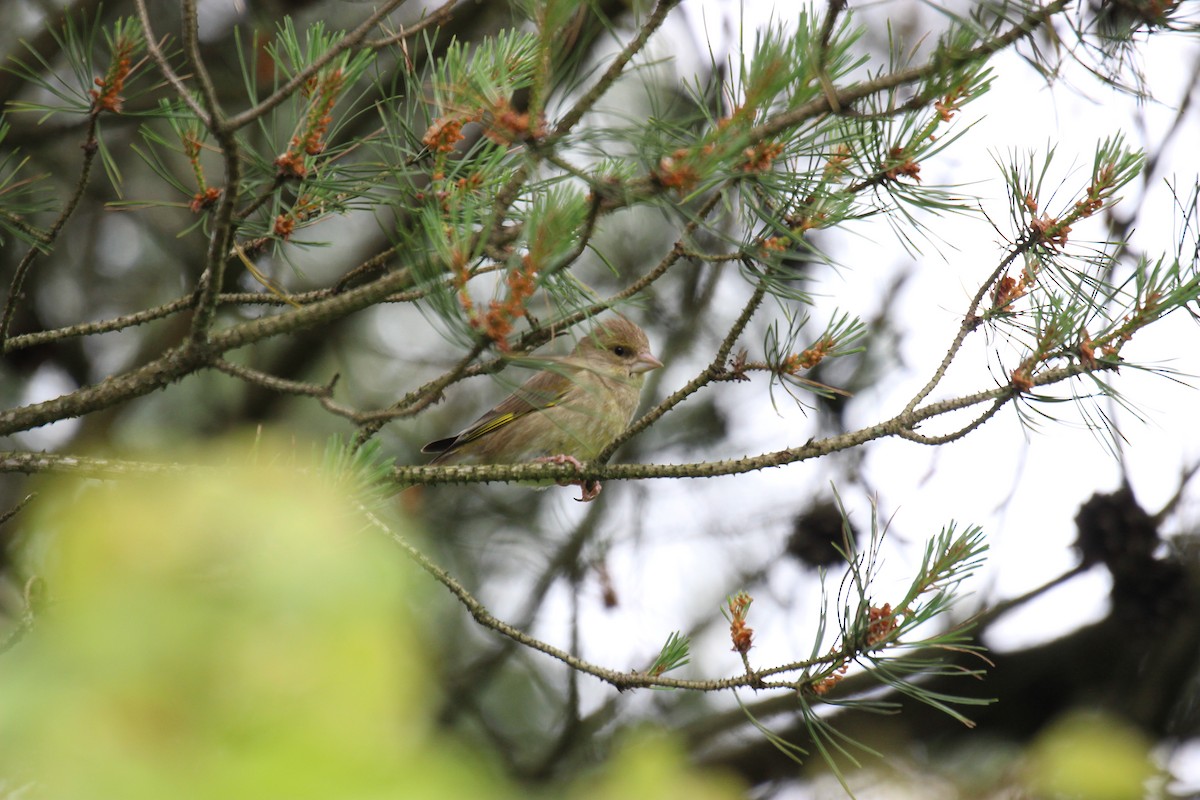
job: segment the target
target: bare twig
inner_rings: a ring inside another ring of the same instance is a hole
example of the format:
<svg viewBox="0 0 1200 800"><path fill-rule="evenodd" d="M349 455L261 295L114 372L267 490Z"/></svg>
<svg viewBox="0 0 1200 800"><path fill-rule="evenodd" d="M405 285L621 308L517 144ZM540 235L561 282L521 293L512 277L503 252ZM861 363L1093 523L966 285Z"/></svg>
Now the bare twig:
<svg viewBox="0 0 1200 800"><path fill-rule="evenodd" d="M82 147L84 155L74 190L67 200L59 214L38 245L31 246L18 264L11 282L0 324L0 354L9 352L8 336L18 303L23 296L23 284L33 263L42 249L54 243L78 206L85 192L99 147L96 136L100 107L96 106L89 115L85 138Z"/></svg>

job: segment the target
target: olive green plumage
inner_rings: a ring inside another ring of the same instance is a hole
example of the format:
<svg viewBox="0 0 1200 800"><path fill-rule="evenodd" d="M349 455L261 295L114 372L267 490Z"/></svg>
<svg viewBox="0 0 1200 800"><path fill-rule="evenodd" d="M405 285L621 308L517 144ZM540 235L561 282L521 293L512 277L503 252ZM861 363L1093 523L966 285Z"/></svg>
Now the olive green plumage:
<svg viewBox="0 0 1200 800"><path fill-rule="evenodd" d="M421 449L426 453L438 453L430 464L510 464L560 456L588 461L628 426L637 408L645 373L663 365L652 353L644 330L623 317L606 321L581 338L570 356L550 359L549 368L533 376L512 394L457 435L431 442Z"/></svg>

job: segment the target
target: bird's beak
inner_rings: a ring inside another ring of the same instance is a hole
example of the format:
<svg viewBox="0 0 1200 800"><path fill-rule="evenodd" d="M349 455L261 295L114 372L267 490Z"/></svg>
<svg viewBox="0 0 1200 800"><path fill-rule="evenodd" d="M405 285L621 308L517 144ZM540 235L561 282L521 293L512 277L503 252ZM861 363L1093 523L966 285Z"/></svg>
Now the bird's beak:
<svg viewBox="0 0 1200 800"><path fill-rule="evenodd" d="M650 352L642 352L634 362L630 373L637 374L645 373L664 366L662 362Z"/></svg>

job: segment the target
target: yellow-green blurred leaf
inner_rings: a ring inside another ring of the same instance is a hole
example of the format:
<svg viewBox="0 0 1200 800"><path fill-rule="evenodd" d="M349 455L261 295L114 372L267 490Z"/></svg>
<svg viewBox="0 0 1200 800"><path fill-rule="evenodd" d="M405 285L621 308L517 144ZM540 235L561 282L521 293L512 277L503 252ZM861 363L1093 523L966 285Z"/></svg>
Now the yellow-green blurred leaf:
<svg viewBox="0 0 1200 800"><path fill-rule="evenodd" d="M1032 746L1026 780L1036 797L1071 797L1077 800L1124 800L1145 796L1147 781L1158 772L1150 756L1150 743L1133 727L1116 718L1096 713L1075 713L1060 719L1044 731Z"/></svg>

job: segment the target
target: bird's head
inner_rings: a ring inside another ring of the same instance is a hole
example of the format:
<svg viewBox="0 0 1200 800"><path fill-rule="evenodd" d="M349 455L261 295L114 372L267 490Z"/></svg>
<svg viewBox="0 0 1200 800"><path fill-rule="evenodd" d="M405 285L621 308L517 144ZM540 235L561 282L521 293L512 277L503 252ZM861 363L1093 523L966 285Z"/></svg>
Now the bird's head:
<svg viewBox="0 0 1200 800"><path fill-rule="evenodd" d="M626 319L617 317L602 323L579 341L574 354L595 365L604 372L631 378L662 367L663 363L652 353L647 336L640 327Z"/></svg>

